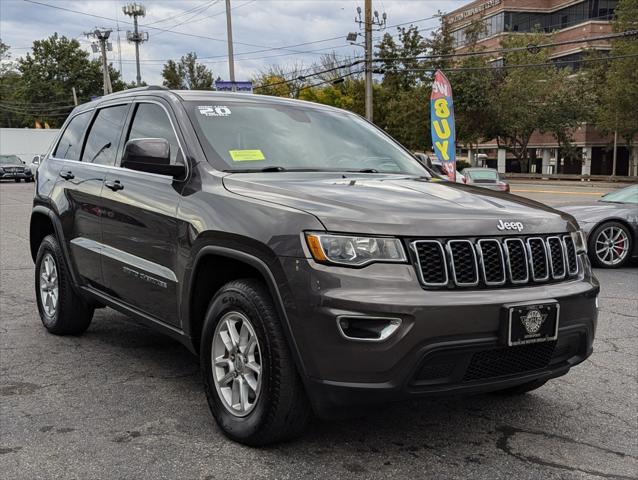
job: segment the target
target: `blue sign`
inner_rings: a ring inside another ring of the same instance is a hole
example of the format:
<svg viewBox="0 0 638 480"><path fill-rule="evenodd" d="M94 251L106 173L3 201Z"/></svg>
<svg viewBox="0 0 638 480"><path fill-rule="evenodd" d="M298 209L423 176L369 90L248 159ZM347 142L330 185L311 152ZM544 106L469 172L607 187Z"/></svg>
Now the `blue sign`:
<svg viewBox="0 0 638 480"><path fill-rule="evenodd" d="M252 81L238 81L234 82L217 80L219 81L215 81L215 87L217 91L233 91L233 84L235 85L234 91L239 92L244 92L253 93L253 88Z"/></svg>

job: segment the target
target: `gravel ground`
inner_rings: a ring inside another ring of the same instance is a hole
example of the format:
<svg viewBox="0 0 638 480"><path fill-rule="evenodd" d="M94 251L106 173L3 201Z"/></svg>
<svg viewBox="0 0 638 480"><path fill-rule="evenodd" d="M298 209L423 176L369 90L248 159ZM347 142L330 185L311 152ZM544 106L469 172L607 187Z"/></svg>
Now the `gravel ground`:
<svg viewBox="0 0 638 480"><path fill-rule="evenodd" d="M418 478L553 479L638 478L637 378L638 374L638 269L633 267L615 271L596 271L602 285L599 325L593 356L574 370L531 394L517 398L490 396L457 397L416 401L389 406L362 419L334 422L315 421L301 440L263 449L246 448L224 438L208 411L196 358L179 344L129 320L109 308L97 311L91 328L82 337L57 337L46 333L40 323L34 301L33 266L28 251L28 222L32 192L31 184L0 184L0 473L6 479L67 478L88 479L147 478L151 479L292 478Z"/></svg>

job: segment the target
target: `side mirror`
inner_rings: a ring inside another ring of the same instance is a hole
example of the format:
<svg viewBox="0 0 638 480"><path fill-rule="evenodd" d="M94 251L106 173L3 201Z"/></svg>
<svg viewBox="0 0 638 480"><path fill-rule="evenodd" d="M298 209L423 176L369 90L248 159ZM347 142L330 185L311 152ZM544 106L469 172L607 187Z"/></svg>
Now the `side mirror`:
<svg viewBox="0 0 638 480"><path fill-rule="evenodd" d="M41 159L40 155L35 155L32 160L32 163L38 165L39 165Z"/></svg>
<svg viewBox="0 0 638 480"><path fill-rule="evenodd" d="M183 176L186 170L184 165L170 165L170 146L167 140L160 138L141 138L130 140L126 143L121 163L121 167L133 170L177 177Z"/></svg>

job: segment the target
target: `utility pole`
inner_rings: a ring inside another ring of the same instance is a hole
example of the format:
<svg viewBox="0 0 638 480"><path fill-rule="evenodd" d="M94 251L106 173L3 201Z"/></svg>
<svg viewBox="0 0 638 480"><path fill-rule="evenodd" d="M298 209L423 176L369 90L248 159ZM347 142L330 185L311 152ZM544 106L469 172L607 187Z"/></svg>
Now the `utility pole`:
<svg viewBox="0 0 638 480"><path fill-rule="evenodd" d="M372 39L372 33L373 29L377 30L381 30L385 28L387 17L385 11L380 19L376 10L373 17L372 4L372 0L365 0L364 11L364 17L362 21L361 16L361 8L357 7L358 16L354 21L364 27L365 69L365 109L366 119L373 122L373 91L372 76L373 72L372 63L372 52L373 48Z"/></svg>
<svg viewBox="0 0 638 480"><path fill-rule="evenodd" d="M136 80L137 86L141 86L141 79L139 55L139 44L148 40L148 32L138 32L138 17L144 17L146 13L146 9L142 4L132 3L122 7L122 10L124 14L133 18L134 24L134 32L127 31L127 39L135 44L136 62L136 72L137 70Z"/></svg>
<svg viewBox="0 0 638 480"><path fill-rule="evenodd" d="M103 75L103 90L105 96L112 92L112 88L111 84L110 75L108 68L107 50L112 50L112 46L108 41L112 29L102 29L96 28L93 32L86 33L85 36L97 39L99 46L92 44L93 53L98 53L98 48L101 55Z"/></svg>
<svg viewBox="0 0 638 480"><path fill-rule="evenodd" d="M230 0L225 0L226 10L227 33L228 51L229 73L232 84L232 91L236 90L235 82L234 63L233 45L232 32L231 9L230 4Z"/></svg>

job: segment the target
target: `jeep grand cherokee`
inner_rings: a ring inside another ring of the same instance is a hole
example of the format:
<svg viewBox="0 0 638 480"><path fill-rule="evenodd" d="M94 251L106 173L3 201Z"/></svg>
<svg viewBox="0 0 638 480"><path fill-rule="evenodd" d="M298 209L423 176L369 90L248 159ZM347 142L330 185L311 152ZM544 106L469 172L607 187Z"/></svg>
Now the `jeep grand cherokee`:
<svg viewBox="0 0 638 480"><path fill-rule="evenodd" d="M409 152L378 128L352 113L316 104L256 95L167 90L152 86L111 95L75 108L39 169L30 228L30 247L34 263L37 304L43 325L53 334L79 334L89 327L95 308L109 306L182 342L199 357L209 406L221 429L231 438L254 446L290 438L302 431L312 412L325 416L340 415L344 409L426 395L486 392L524 393L564 374L591 354L597 318L598 284L591 271L582 235L574 218L527 199L464 185L435 181Z"/></svg>

